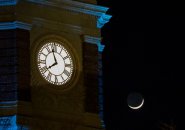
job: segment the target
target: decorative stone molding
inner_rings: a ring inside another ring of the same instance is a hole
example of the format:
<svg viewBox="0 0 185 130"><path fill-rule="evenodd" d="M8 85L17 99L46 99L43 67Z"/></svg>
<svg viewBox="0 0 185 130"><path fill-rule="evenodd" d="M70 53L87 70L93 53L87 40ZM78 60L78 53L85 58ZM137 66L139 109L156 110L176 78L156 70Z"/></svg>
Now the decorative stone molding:
<svg viewBox="0 0 185 130"><path fill-rule="evenodd" d="M0 2L0 6L7 6L16 5L17 4L17 0L1 0Z"/></svg>
<svg viewBox="0 0 185 130"><path fill-rule="evenodd" d="M3 108L13 108L17 107L17 101L4 101L2 102L1 100L0 105L0 109Z"/></svg>
<svg viewBox="0 0 185 130"><path fill-rule="evenodd" d="M104 24L108 23L112 16L110 15L103 14L102 16L98 18L97 22L97 26L98 28L102 28L104 25Z"/></svg>
<svg viewBox="0 0 185 130"><path fill-rule="evenodd" d="M80 2L93 4L97 4L97 0L76 0L74 1L79 1Z"/></svg>
<svg viewBox="0 0 185 130"><path fill-rule="evenodd" d="M71 12L81 13L87 15L95 16L97 18L96 25L97 28L100 28L109 21L112 16L111 15L107 15L106 13L109 8L95 5L94 4L90 4L74 1L65 0L57 1L49 0L45 1L41 0L26 0L26 2L30 3L34 3L44 5L50 7L54 7L59 9L63 9L67 11L73 11ZM29 24L22 22L18 22L23 20L19 20L20 15L18 11L17 13L17 21L12 22L0 23L0 30L11 29L19 28L29 30L31 29L31 26ZM19 7L18 4L21 4L21 1L18 2L18 0L4 0L0 2L0 6L11 5L16 5L16 7ZM74 27L75 31L79 31L80 30L78 27ZM35 21L35 19L29 18L31 20L30 23L32 23L32 20ZM24 17L26 17L25 15ZM37 19L36 21L38 21ZM90 21L92 21L91 19Z"/></svg>
<svg viewBox="0 0 185 130"><path fill-rule="evenodd" d="M44 0L46 1L40 0L27 0L27 1L40 4L44 5L51 6L55 7L60 8L71 10L77 12L85 13L86 14L90 14L96 16L102 16L103 13L104 15L109 8L96 5L84 3L75 1L67 0L62 0L59 2L53 2L53 0Z"/></svg>
<svg viewBox="0 0 185 130"><path fill-rule="evenodd" d="M0 30L6 30L19 28L20 29L31 30L32 26L30 24L18 21L13 21L15 22L0 22Z"/></svg>
<svg viewBox="0 0 185 130"><path fill-rule="evenodd" d="M84 35L84 42L91 43L92 44L96 44L98 47L98 51L101 52L103 51L105 46L101 44L101 38L97 37L90 36L88 35Z"/></svg>
<svg viewBox="0 0 185 130"><path fill-rule="evenodd" d="M17 101L4 101L2 102L1 100L0 105L0 116L11 115L16 114L17 108Z"/></svg>
<svg viewBox="0 0 185 130"><path fill-rule="evenodd" d="M57 7L55 8L60 8L76 12L92 15L98 17L97 24L97 28L99 28L103 27L103 25L109 21L112 16L111 15L107 15L106 13L109 8L96 5L84 3L75 1L63 0L59 2L54 2L50 0L49 2L49 0L45 1L41 0L28 0L26 1L31 2L44 5L48 6Z"/></svg>

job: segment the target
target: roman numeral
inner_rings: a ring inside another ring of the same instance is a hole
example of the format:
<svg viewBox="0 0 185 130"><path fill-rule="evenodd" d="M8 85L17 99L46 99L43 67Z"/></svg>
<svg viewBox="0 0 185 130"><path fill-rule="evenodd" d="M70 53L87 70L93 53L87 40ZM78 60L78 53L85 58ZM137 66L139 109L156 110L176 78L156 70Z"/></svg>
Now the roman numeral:
<svg viewBox="0 0 185 130"><path fill-rule="evenodd" d="M46 58L47 55L42 52L40 52L39 55L44 55Z"/></svg>
<svg viewBox="0 0 185 130"><path fill-rule="evenodd" d="M51 47L53 52L54 49L54 52L57 52L57 47L54 42L53 44L52 42Z"/></svg>
<svg viewBox="0 0 185 130"><path fill-rule="evenodd" d="M49 54L50 52L51 54L51 51L49 47L50 46L46 46L46 48Z"/></svg>
<svg viewBox="0 0 185 130"><path fill-rule="evenodd" d="M71 65L72 64L67 64L66 62L65 67L69 67L70 69Z"/></svg>
<svg viewBox="0 0 185 130"><path fill-rule="evenodd" d="M63 76L61 75L62 80L64 80Z"/></svg>
<svg viewBox="0 0 185 130"><path fill-rule="evenodd" d="M70 73L65 69L63 73L67 76L69 77L70 75Z"/></svg>
<svg viewBox="0 0 185 130"><path fill-rule="evenodd" d="M64 48L60 47L61 49L59 54L61 54L63 49Z"/></svg>
<svg viewBox="0 0 185 130"><path fill-rule="evenodd" d="M45 66L40 69L42 73L44 73L48 70L47 67L48 66Z"/></svg>
<svg viewBox="0 0 185 130"><path fill-rule="evenodd" d="M51 78L52 74L49 72L46 78L49 80L51 80Z"/></svg>
<svg viewBox="0 0 185 130"><path fill-rule="evenodd" d="M58 81L58 79L56 75L55 77L55 83L59 82Z"/></svg>
<svg viewBox="0 0 185 130"><path fill-rule="evenodd" d="M64 57L63 56L63 60L67 59L68 57L69 59L68 55Z"/></svg>
<svg viewBox="0 0 185 130"><path fill-rule="evenodd" d="M46 61L44 60L39 60L39 63L46 64Z"/></svg>

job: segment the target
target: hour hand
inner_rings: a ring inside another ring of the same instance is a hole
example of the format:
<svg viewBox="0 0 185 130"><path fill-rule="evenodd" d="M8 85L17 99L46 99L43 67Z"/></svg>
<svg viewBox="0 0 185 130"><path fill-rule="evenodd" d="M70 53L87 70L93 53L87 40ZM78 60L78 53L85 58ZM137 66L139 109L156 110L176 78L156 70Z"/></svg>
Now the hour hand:
<svg viewBox="0 0 185 130"><path fill-rule="evenodd" d="M49 69L54 66L58 64L56 61L55 63L48 67L48 69Z"/></svg>

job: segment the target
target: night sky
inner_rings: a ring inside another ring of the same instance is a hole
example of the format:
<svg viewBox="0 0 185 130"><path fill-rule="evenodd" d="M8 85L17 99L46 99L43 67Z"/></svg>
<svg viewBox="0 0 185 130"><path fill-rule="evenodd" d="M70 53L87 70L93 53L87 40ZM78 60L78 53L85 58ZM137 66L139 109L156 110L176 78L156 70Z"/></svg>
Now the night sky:
<svg viewBox="0 0 185 130"><path fill-rule="evenodd" d="M102 29L102 33L103 39L102 43L106 45L103 53L104 95L105 123L107 127L107 130L156 130L169 127L175 126L177 130L184 130L183 122L185 91L184 89L185 85L185 66L184 62L185 58L185 48L183 47L185 43L184 20L183 21L184 13L184 3L176 2L177 3L154 2L128 1L130 2L107 0L105 1L98 1L99 4L110 8L111 9L107 12L113 16L109 23L106 24ZM127 105L126 99L130 92L138 92L142 94L145 100L144 106L139 110L131 110Z"/></svg>

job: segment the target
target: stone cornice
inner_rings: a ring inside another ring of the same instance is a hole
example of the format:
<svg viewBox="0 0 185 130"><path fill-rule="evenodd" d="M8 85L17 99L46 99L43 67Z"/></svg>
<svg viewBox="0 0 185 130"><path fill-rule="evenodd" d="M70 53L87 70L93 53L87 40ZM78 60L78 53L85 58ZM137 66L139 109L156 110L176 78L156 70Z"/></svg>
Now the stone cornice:
<svg viewBox="0 0 185 130"><path fill-rule="evenodd" d="M84 42L91 43L92 44L96 44L98 47L98 51L101 52L103 51L105 46L101 44L101 38L97 37L90 36L88 35L84 35Z"/></svg>
<svg viewBox="0 0 185 130"><path fill-rule="evenodd" d="M15 22L0 22L0 30L6 30L19 28L20 29L30 30L32 26L30 24L18 21L13 21Z"/></svg>
<svg viewBox="0 0 185 130"><path fill-rule="evenodd" d="M3 116L11 115L15 115L17 112L17 101L2 101L4 102L0 102L0 117Z"/></svg>
<svg viewBox="0 0 185 130"><path fill-rule="evenodd" d="M0 6L7 6L16 5L17 4L17 0L1 0L0 2Z"/></svg>
<svg viewBox="0 0 185 130"><path fill-rule="evenodd" d="M109 8L96 5L84 3L70 0L62 0L59 2L55 2L52 0L28 0L26 1L31 2L44 5L51 6L59 8L67 9L72 11L79 12L87 14L89 14L97 16L102 16L103 13L104 15Z"/></svg>
<svg viewBox="0 0 185 130"><path fill-rule="evenodd" d="M26 0L29 2L40 4L48 6L60 8L76 12L92 15L98 17L97 24L97 28L99 28L103 27L103 25L109 21L112 16L107 14L106 13L109 8L101 6L90 4L80 2L69 0L62 0L59 2L55 2L47 0L43 1L44 0Z"/></svg>
<svg viewBox="0 0 185 130"><path fill-rule="evenodd" d="M112 16L110 15L103 14L102 16L98 18L97 22L97 26L98 28L102 28L104 25L104 24L108 23Z"/></svg>
<svg viewBox="0 0 185 130"><path fill-rule="evenodd" d="M17 101L6 101L2 102L1 100L0 104L0 108L13 108L17 107Z"/></svg>
<svg viewBox="0 0 185 130"><path fill-rule="evenodd" d="M90 15L97 17L97 28L101 28L110 20L112 16L107 14L106 13L109 8L92 4L89 4L75 1L69 0L53 1L55 0L25 0L25 1L29 2L43 5L51 7L59 8L71 11L82 13ZM18 4L20 0L3 0L0 2L0 6L9 6Z"/></svg>

